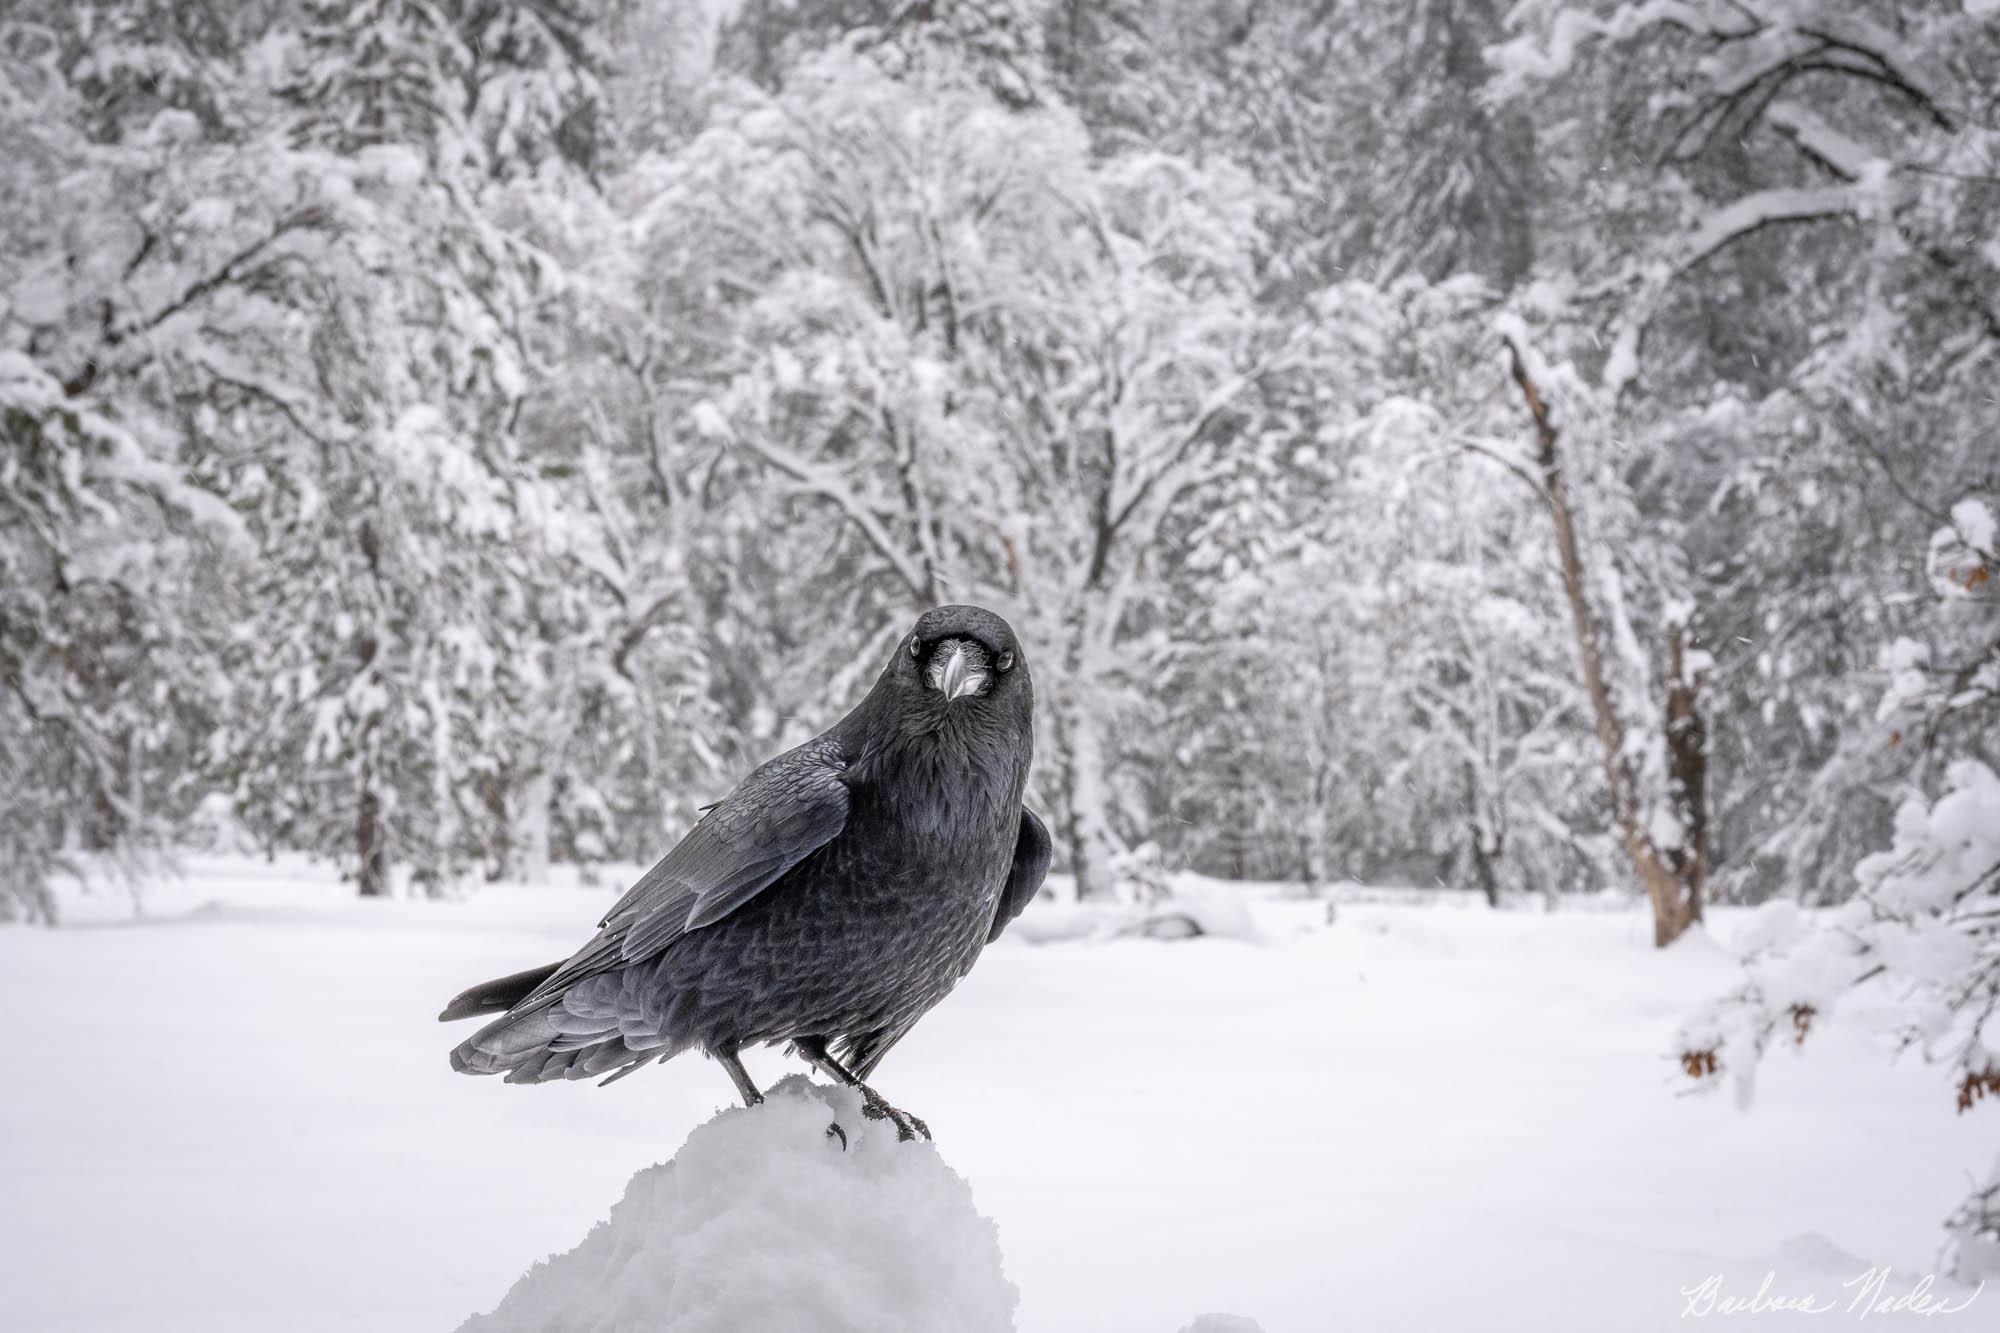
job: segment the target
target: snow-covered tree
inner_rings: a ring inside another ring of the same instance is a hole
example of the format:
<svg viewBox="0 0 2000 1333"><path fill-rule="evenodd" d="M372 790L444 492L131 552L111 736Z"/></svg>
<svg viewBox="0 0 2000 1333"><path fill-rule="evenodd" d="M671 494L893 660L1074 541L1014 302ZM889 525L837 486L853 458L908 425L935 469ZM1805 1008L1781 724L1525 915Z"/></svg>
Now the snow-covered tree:
<svg viewBox="0 0 2000 1333"><path fill-rule="evenodd" d="M181 89L165 80L142 102L111 70L122 52L138 64L174 61L159 33L143 53L108 40L87 60L55 15L0 20L0 127L11 146L0 176L11 197L40 203L0 216L0 765L9 794L0 822L7 866L0 874L0 913L47 920L54 914L46 880L69 850L117 850L170 825L191 759L184 714L205 670L182 615L182 582L241 535L229 511L180 467L183 418L174 385L147 363L156 338L172 337L185 311L263 263L264 246L246 241L228 258L191 259L182 249L184 196L153 197L148 187L163 180L212 179L217 168L195 114L171 103Z"/></svg>
<svg viewBox="0 0 2000 1333"><path fill-rule="evenodd" d="M889 75L900 78L940 59L954 64L1006 107L1023 110L1050 100L1044 53L1045 0L762 0L749 0L735 8L721 29L719 65L773 91L785 81L794 64L841 44L865 54Z"/></svg>
<svg viewBox="0 0 2000 1333"><path fill-rule="evenodd" d="M1043 802L1089 892L1104 892L1127 845L1165 865L1309 879L1389 874L1518 892L1596 883L1612 842L1724 897L1845 898L1852 864L1889 840L1898 783L1944 781L1866 725L1876 644L1926 633L1912 541L1992 485L1996 152L1980 71L2000 60L1991 18L1963 5L1451 0L1167 0L756 1L721 12L648 0L369 0L362 4L22 0L0 19L10 191L50 204L0 222L0 342L13 392L6 520L9 771L47 773L7 815L19 885L38 887L63 853L169 837L219 791L258 840L348 856L377 889L392 858L433 883L465 869L533 875L543 856L644 856L753 762L826 722L920 603L991 601L1022 626L1044 685ZM1540 455L1550 425L1569 515L1563 538ZM1505 310L1540 417L1494 331Z"/></svg>
<svg viewBox="0 0 2000 1333"><path fill-rule="evenodd" d="M1402 877L1477 886L1496 899L1560 883L1592 882L1588 738L1538 493L1497 460L1484 434L1513 428L1490 349L1491 290L1469 278L1441 286L1410 277L1385 286L1349 281L1316 302L1301 368L1268 396L1286 445L1263 456L1211 513L1183 575L1214 652L1181 654L1170 733L1179 763L1163 775L1170 841L1211 871L1309 879Z"/></svg>
<svg viewBox="0 0 2000 1333"><path fill-rule="evenodd" d="M687 407L696 427L844 535L834 557L873 589L873 622L889 630L911 607L960 598L1007 607L1035 644L1055 741L1066 842L1088 892L1108 892L1120 821L1122 757L1113 748L1135 686L1153 677L1174 609L1161 602L1172 534L1198 493L1234 466L1229 449L1257 381L1277 354L1248 311L1254 194L1238 177L1165 158L1094 164L1075 121L1058 113L1010 111L961 66L938 57L884 71L871 50L848 50L795 70L775 98L746 92L688 152L657 217L676 236L707 234L715 247L693 262L725 283L736 320L711 393Z"/></svg>
<svg viewBox="0 0 2000 1333"><path fill-rule="evenodd" d="M1817 891L1859 840L1879 836L1887 812L1844 778L1837 791L1809 780L1844 743L1857 709L1857 625L1892 624L1905 614L1893 588L1911 524L1939 513L1937 497L1983 482L1970 431L1937 432L1930 423L1979 421L1982 372L2000 345L1977 275L1986 261L1967 240L1992 231L1991 132L1965 110L1975 93L1966 75L1996 38L1990 23L1954 8L1905 17L1884 4L1518 5L1509 18L1519 35L1493 51L1496 96L1524 106L1547 131L1549 179L1574 183L1538 222L1538 244L1552 262L1534 300L1553 313L1596 435L1618 444L1602 495L1639 521L1618 531L1643 535L1668 557L1674 576L1630 609L1657 682L1670 678L1672 611L1692 605L1717 661L1702 685L1712 753L1708 829L1724 892Z"/></svg>
<svg viewBox="0 0 2000 1333"><path fill-rule="evenodd" d="M1127 0L1076 0L1052 5L1046 27L1047 59L1062 90L1107 154L1166 150L1198 159L1220 150L1253 176L1282 211L1284 221L1268 236L1267 293L1304 299L1329 284L1356 278L1383 281L1415 272L1432 281L1472 273L1503 289L1525 275L1533 253L1534 138L1528 118L1517 106L1491 104L1484 94L1491 77L1481 49L1500 35L1501 6L1489 0L1428 0L1416 5L1375 0L1172 0L1148 5Z"/></svg>
<svg viewBox="0 0 2000 1333"><path fill-rule="evenodd" d="M546 164L561 164L593 177L606 164L612 128L603 77L611 62L592 7L575 0L451 0L447 8L469 57L463 72L468 129L479 144L488 170L499 177L538 171Z"/></svg>
<svg viewBox="0 0 2000 1333"><path fill-rule="evenodd" d="M1747 1100L1757 1064L1775 1041L1803 1042L1851 993L1864 988L1891 997L1889 1026L1897 1045L1949 1066L1954 1104L1963 1114L2000 1095L2000 778L1992 741L2000 732L2000 600L1993 577L2000 564L1993 508L1982 498L1966 498L1932 537L1926 562L1936 601L1925 642L1904 636L1884 647L1881 664L1887 680L1870 734L1877 745L1915 756L1889 847L1859 861L1854 896L1816 917L1785 900L1767 904L1738 945L1745 953L1744 981L1691 1019L1681 1034L1681 1063L1697 1079L1727 1074ZM1969 1198L1954 1225L1959 1275L1971 1283L1996 1272L1991 1185Z"/></svg>
<svg viewBox="0 0 2000 1333"><path fill-rule="evenodd" d="M386 893L394 862L435 886L490 844L487 821L514 822L516 737L547 697L546 590L568 549L553 516L560 500L523 455L512 428L525 390L529 332L550 266L481 210L478 184L509 155L536 151L523 125L482 138L471 119L483 90L465 33L440 8L386 0L311 11L283 87L291 180L327 219L303 336L268 350L278 379L256 365L239 377L253 405L285 416L287 448L216 452L203 462L252 521L263 555L245 592L245 615L227 636L228 712L242 722L218 734L214 753L255 822L305 846L352 851L363 894ZM485 65L517 95L523 78L491 50ZM486 13L498 48L520 33Z"/></svg>

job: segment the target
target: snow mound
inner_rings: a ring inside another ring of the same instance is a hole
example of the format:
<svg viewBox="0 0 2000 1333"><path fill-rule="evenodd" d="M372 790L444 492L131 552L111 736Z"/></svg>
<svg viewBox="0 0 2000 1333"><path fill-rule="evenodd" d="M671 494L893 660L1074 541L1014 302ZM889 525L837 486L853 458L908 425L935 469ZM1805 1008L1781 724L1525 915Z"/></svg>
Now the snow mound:
<svg viewBox="0 0 2000 1333"><path fill-rule="evenodd" d="M1261 1326L1254 1320L1246 1317L1219 1313L1206 1313L1197 1316L1193 1323L1184 1328L1180 1333L1262 1333Z"/></svg>
<svg viewBox="0 0 2000 1333"><path fill-rule="evenodd" d="M1152 939L1174 940L1206 937L1258 943L1262 938L1241 895L1230 891L1177 889L1173 894L1150 903L1120 932Z"/></svg>
<svg viewBox="0 0 2000 1333"><path fill-rule="evenodd" d="M762 1333L948 1329L971 1333L1011 1329L1018 1292L1003 1274L996 1227L975 1210L969 1187L926 1142L899 1143L893 1125L862 1117L858 1093L793 1076L776 1085L762 1107L727 1109L694 1131L672 1161L639 1171L622 1199L575 1249L533 1266L492 1313L467 1320L459 1333ZM826 1131L835 1122L847 1134L846 1150Z"/></svg>
<svg viewBox="0 0 2000 1333"><path fill-rule="evenodd" d="M1215 887L1189 882L1135 901L1075 902L1035 902L1015 921L1003 938L1036 945L1129 938L1174 941L1202 938L1225 939L1258 944L1270 942L1255 920L1243 892L1235 887Z"/></svg>

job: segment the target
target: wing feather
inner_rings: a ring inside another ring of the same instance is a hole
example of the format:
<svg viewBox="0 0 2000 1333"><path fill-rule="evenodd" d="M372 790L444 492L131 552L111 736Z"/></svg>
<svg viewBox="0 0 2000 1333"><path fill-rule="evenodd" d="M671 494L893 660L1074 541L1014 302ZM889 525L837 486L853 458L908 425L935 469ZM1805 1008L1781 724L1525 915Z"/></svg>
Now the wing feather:
<svg viewBox="0 0 2000 1333"><path fill-rule="evenodd" d="M728 797L708 809L690 832L620 898L599 924L600 933L515 1007L524 1009L561 992L582 979L658 954L686 932L712 925L741 908L840 832L847 818L849 799L844 777L846 762L838 743L823 736L776 757L751 772Z"/></svg>
<svg viewBox="0 0 2000 1333"><path fill-rule="evenodd" d="M996 909L995 919L987 937L987 944L995 941L1036 895L1045 879L1052 858L1052 842L1046 826L1033 812L1023 807L1013 860Z"/></svg>

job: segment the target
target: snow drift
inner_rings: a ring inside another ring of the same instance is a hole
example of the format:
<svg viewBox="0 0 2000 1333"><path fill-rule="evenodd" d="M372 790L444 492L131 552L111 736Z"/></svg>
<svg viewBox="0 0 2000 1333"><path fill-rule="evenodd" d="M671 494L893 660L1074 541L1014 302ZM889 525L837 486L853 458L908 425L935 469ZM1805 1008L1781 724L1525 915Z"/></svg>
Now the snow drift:
<svg viewBox="0 0 2000 1333"><path fill-rule="evenodd" d="M621 1200L575 1249L533 1266L492 1313L467 1320L459 1333L714 1333L803 1331L956 1330L968 1333L1012 1329L1017 1292L1003 1274L996 1228L974 1208L970 1189L927 1142L898 1143L894 1126L862 1117L859 1094L794 1076L778 1084L761 1107L727 1109L694 1131L672 1161L639 1171ZM846 1134L846 1150L826 1131L835 1122Z"/></svg>

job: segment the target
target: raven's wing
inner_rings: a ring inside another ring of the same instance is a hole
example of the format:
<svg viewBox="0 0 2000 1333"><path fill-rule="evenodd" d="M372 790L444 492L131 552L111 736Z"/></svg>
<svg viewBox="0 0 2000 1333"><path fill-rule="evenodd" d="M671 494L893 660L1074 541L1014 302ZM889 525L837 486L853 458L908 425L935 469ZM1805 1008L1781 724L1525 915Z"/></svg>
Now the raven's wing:
<svg viewBox="0 0 2000 1333"><path fill-rule="evenodd" d="M849 793L843 777L847 763L838 743L823 736L776 757L751 772L728 797L709 809L691 831L630 889L601 920L599 934L515 1006L528 1008L585 978L657 954L686 932L714 924L745 904L841 831L849 809Z"/></svg>
<svg viewBox="0 0 2000 1333"><path fill-rule="evenodd" d="M1050 836L1044 824L1033 812L1023 807L1012 864L996 910L995 919L987 937L988 944L994 942L1035 896L1042 884L1051 863L1052 848Z"/></svg>

